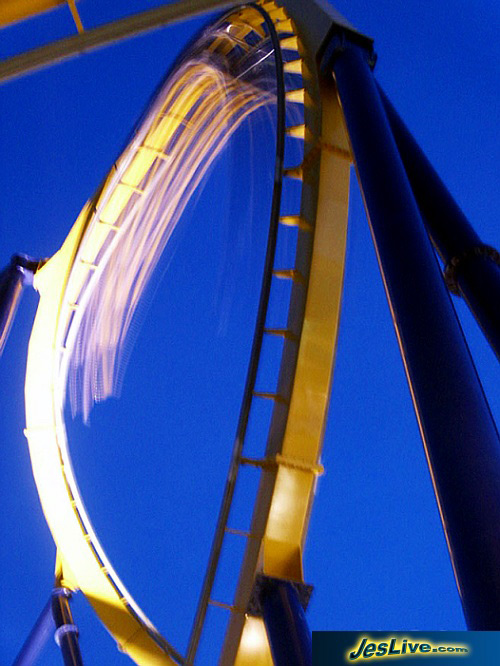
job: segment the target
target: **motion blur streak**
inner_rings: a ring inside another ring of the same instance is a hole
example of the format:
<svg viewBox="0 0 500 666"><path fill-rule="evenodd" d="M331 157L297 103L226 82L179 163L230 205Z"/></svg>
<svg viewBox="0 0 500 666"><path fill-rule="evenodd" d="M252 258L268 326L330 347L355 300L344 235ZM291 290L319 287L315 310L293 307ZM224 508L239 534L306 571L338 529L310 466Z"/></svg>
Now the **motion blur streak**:
<svg viewBox="0 0 500 666"><path fill-rule="evenodd" d="M229 139L245 118L260 108L275 103L275 75L271 68L270 46L261 38L252 46L231 34L232 25L202 37L160 91L137 132L115 166L97 203L90 225L101 225L105 238L97 252L91 252L83 240L78 259L94 268L83 284L76 302L75 315L68 328L66 345L69 350L69 392L73 414L81 410L86 421L94 403L117 393L126 358L126 338L142 295L164 250L168 243L190 198ZM86 239L97 232L89 228ZM221 40L226 40L227 47L220 49Z"/></svg>

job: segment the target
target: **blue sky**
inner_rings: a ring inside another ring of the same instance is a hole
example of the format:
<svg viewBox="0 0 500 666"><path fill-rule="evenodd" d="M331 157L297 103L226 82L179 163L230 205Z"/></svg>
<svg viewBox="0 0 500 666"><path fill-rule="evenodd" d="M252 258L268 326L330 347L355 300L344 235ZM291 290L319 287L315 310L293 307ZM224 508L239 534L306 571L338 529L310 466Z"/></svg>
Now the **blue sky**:
<svg viewBox="0 0 500 666"><path fill-rule="evenodd" d="M77 420L68 427L75 470L88 511L105 549L129 590L166 637L182 650L188 636L227 469L253 327L262 241L266 234L265 195L254 191L265 177L265 153L256 161L247 146L258 134L240 137L217 167L188 217L134 347L120 400L113 399L93 410L90 429ZM305 578L316 587L307 616L312 629L463 629L464 623L402 365L359 193L353 184L341 329L323 460L327 473L320 479L305 554ZM0 265L7 264L12 253L22 251L37 256L51 256L59 247L78 213L118 155L151 94L185 44L206 21L197 20L99 51L2 86L0 238ZM442 2L344 0L334 5L360 30L374 37L378 57L376 76L484 241L499 247L498 208L498 97L500 8L493 0ZM36 293L26 293L0 366L2 405L0 432L3 454L0 489L2 510L0 663L10 663L48 597L52 585L54 548L39 505L24 437L23 387L27 344L37 301ZM73 607L80 630L84 660L90 664L126 664L84 600L76 597ZM1 57L71 30L69 12L64 9L2 32ZM455 301L497 422L500 416L498 364L462 303ZM81 0L81 15L87 28L116 16L115 4ZM229 556L215 593L229 600L234 563ZM238 500L241 520L249 519L247 493L256 481L249 477ZM58 664L57 646L50 640L40 664ZM207 641L203 642L200 665L217 662ZM218 642L222 618L214 616L210 642ZM144 9L152 3L127 2L127 13Z"/></svg>

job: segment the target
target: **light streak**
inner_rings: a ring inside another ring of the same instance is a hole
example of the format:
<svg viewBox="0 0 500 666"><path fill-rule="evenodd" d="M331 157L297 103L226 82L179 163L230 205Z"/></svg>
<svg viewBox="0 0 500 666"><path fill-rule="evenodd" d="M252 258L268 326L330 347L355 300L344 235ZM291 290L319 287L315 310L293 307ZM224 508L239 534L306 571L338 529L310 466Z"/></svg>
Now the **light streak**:
<svg viewBox="0 0 500 666"><path fill-rule="evenodd" d="M273 48L266 43L267 51L263 54L261 40L253 47L226 31L222 34L232 48L222 56L218 50L207 49L207 36L203 37L162 88L140 129L116 165L116 171L103 196L99 199L91 224L104 226L107 236L96 255L90 257L84 241L79 251L79 259L94 261L96 268L83 284L75 301L79 306L68 328L66 346L69 350L62 374L69 373L69 392L73 413L81 410L86 421L94 403L117 393L129 350L127 341L141 299L161 256L172 237L186 206L216 158L220 155L232 135L248 116L260 108L274 104L275 74L267 60ZM207 35L212 44L221 39L221 31Z"/></svg>

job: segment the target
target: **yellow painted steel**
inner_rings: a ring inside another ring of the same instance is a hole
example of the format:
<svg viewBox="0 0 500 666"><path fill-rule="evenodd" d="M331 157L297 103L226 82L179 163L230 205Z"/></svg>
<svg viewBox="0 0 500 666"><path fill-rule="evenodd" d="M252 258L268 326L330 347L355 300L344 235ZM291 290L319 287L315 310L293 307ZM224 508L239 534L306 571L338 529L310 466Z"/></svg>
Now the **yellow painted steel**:
<svg viewBox="0 0 500 666"><path fill-rule="evenodd" d="M83 32L83 27L76 5L76 0L0 0L0 28L30 18L39 14L67 4L79 33Z"/></svg>
<svg viewBox="0 0 500 666"><path fill-rule="evenodd" d="M175 664L152 637L156 631L134 606L133 602L102 552L88 520L76 486L67 450L65 429L60 407L62 394L65 390L64 378L60 376L59 368L65 352L63 344L64 328L60 326L61 320L68 316L69 302L64 302L69 273L88 221L90 206L86 205L61 249L35 276L35 286L40 294L40 301L29 345L25 390L26 406L26 431L34 475L45 515L58 549L58 555L64 578L69 587L81 589L105 625L117 640L119 647L138 663L157 664Z"/></svg>
<svg viewBox="0 0 500 666"><path fill-rule="evenodd" d="M272 663L266 633L256 629L256 619L240 611L247 607L257 572L291 581L304 582L303 550L317 477L321 470L320 459L329 398L340 311L347 227L350 162L350 149L340 106L333 88L324 83L315 92L309 76L304 76L305 94L293 92L287 95L289 101L301 101L309 94L305 130L291 129L290 136L307 137L312 144L308 156L315 155L316 159L305 159L301 168L289 170L288 177L304 177L311 186L303 189L301 211L314 211L314 244L297 365L291 393L288 414L283 414L283 406L275 406L275 412L281 410L286 423L283 440L275 444L275 452L263 467L251 528L234 602L223 652L219 663L223 666L266 666ZM299 37L287 37L281 43L305 56ZM303 216L284 217L283 224L304 224ZM307 72L314 71L314 64L306 61ZM319 170L318 178L311 177L310 170ZM295 63L289 70L298 71Z"/></svg>
<svg viewBox="0 0 500 666"><path fill-rule="evenodd" d="M333 91L322 90L323 139L325 143L321 151L320 176L312 263L310 271L306 310L300 343L299 355L284 438L279 456L275 458L276 465L263 469L249 541L234 603L235 608L246 608L256 573L260 571L270 576L300 582L304 581L302 555L317 476L325 425L340 311L346 236L349 182L349 162L338 153L328 149L329 142L348 150L341 111ZM233 611L221 664L264 666L271 663L266 636L253 631L254 618ZM254 638L250 641L242 640L248 633ZM262 639L258 645L257 635Z"/></svg>
<svg viewBox="0 0 500 666"><path fill-rule="evenodd" d="M320 169L320 183L313 252L306 305L297 366L284 438L281 449L281 456L263 542L263 572L269 575L302 581L302 551L320 456L327 410L339 318L345 249L349 179L349 163L324 146L322 150ZM322 141L345 145L342 116L336 99L331 91L324 91L322 97L323 126Z"/></svg>
<svg viewBox="0 0 500 666"><path fill-rule="evenodd" d="M30 17L35 15L55 8L63 4L66 4L66 0L2 0L0 3L0 28L10 24Z"/></svg>
<svg viewBox="0 0 500 666"><path fill-rule="evenodd" d="M98 257L110 234L113 238L121 230L116 224L136 188L116 181L112 172L96 202L85 207L61 249L35 276L35 287L40 294L40 301L29 345L25 391L26 403L26 430L35 479L45 515L57 546L64 577L83 592L122 650L139 664L175 664L167 652L162 638L137 607L107 560L91 527L83 506L71 468L61 407L65 390L68 355L71 345L67 340L73 315L84 303L89 278L94 279L100 269ZM164 160L166 156L158 153L160 143L155 130L146 135L144 145L137 149L124 176L139 184L151 166L151 158ZM197 101L203 87L193 75L192 81L181 78L177 87L181 97L167 133L163 135L162 147ZM231 115L239 111L246 102L240 100L217 116L210 116L218 94L213 90L192 117L195 123L197 113L210 120L204 131L205 139L226 125ZM94 215L94 210L100 210L99 216Z"/></svg>
<svg viewBox="0 0 500 666"><path fill-rule="evenodd" d="M68 5L73 19L76 27L79 33L84 33L84 28L81 19L76 6L76 0L67 0Z"/></svg>
<svg viewBox="0 0 500 666"><path fill-rule="evenodd" d="M301 209L280 218L281 224L297 226L301 234L313 241L309 274L303 275L301 264L282 272L281 277L293 279L292 301L306 288L304 321L292 322L294 330L267 332L283 335L285 346L299 343L297 364L289 395L276 395L273 417L282 423L284 435L279 442L269 442L267 459L262 464L261 480L251 528L220 663L226 666L272 666L272 661L263 621L245 614L257 572L296 582L304 582L303 551L317 476L322 471L320 460L338 329L345 251L350 163L348 142L339 105L332 85L318 80L314 60L305 52L302 39L284 8L273 2L262 3L277 25L282 49L296 52L285 71L303 75L304 87L287 92L287 104L306 104L304 125L289 127L288 136L304 143L306 157L300 166L287 172L287 178L299 175L309 186L303 189ZM155 123L132 155L119 183L111 172L97 200L86 205L61 249L35 276L35 286L41 296L30 342L26 380L26 430L35 479L46 518L58 549L58 570L64 584L81 589L118 644L138 665L174 664L168 645L130 597L107 560L87 518L72 471L61 409L65 389L72 316L83 306L85 286L100 272L99 257L104 244L120 233L120 218L132 197L140 193L143 179L158 162L170 159L163 149L181 125L196 121L196 114L210 113L210 94L203 109L195 107L206 84L195 79L192 85L183 80L184 90L166 114L159 112ZM235 15L235 34L243 39L249 24L257 34L262 34L261 23L245 9ZM236 109L227 109L227 115L208 127L207 132L217 131ZM213 41L223 53L228 46L221 36ZM98 219L93 215L97 205L101 206Z"/></svg>

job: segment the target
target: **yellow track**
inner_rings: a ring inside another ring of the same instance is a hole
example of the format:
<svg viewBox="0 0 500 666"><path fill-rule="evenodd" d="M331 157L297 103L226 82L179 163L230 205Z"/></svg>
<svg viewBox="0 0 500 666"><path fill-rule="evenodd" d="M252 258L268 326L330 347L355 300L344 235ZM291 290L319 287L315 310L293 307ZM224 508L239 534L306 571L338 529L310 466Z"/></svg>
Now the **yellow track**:
<svg viewBox="0 0 500 666"><path fill-rule="evenodd" d="M283 50L296 54L286 58L286 70L302 74L303 87L286 92L288 104L304 104L304 126L289 128L289 135L304 143L304 162L286 171L286 177L300 178L304 183L300 210L287 212L280 223L299 227L295 266L275 272L277 278L293 280L289 319L286 331L269 331L270 335L283 335L284 346L278 391L267 396L274 400L273 422L265 460L252 461L263 469L251 527L220 663L258 666L272 663L262 620L246 615L248 602L257 572L302 583L304 579L302 556L317 475L321 472L320 457L338 328L346 236L350 154L341 112L332 84L320 83L305 35L282 8L273 2L260 2L274 22ZM178 656L138 608L108 562L87 517L71 467L62 410L66 388L68 359L78 319L108 255L100 250L120 233L120 217L146 173L160 160L166 159L165 146L195 104L201 91L198 86L184 85L182 95L175 101L175 111L155 119L140 145L128 150L117 163L127 164L118 178L114 169L96 198L85 206L61 249L35 276L35 286L40 293L40 302L30 341L26 380L26 429L33 469L43 509L58 550L58 568L63 584L82 591L118 644L138 665L177 664ZM241 41L250 30L259 31L259 18L255 9L236 9L232 21ZM231 49L231 42L222 38L213 41L213 49Z"/></svg>

